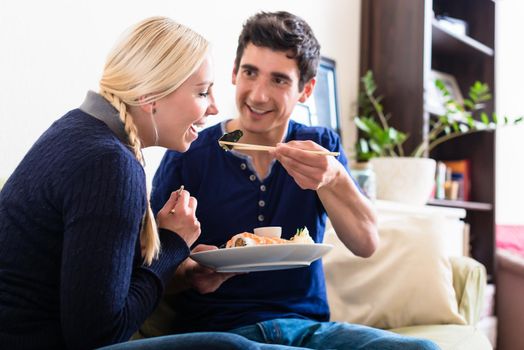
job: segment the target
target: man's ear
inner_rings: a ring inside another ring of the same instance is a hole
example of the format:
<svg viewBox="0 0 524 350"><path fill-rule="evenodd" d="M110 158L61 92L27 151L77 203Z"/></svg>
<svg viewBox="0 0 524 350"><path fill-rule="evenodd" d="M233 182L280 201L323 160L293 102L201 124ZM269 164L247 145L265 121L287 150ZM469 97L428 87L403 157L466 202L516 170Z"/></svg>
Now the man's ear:
<svg viewBox="0 0 524 350"><path fill-rule="evenodd" d="M298 101L302 103L306 102L306 100L310 97L313 92L316 82L315 78L312 78L312 79L305 83L305 84L301 93L300 97Z"/></svg>
<svg viewBox="0 0 524 350"><path fill-rule="evenodd" d="M232 77L232 84L235 85L236 85L236 81L238 69L237 69L236 65L233 66Z"/></svg>

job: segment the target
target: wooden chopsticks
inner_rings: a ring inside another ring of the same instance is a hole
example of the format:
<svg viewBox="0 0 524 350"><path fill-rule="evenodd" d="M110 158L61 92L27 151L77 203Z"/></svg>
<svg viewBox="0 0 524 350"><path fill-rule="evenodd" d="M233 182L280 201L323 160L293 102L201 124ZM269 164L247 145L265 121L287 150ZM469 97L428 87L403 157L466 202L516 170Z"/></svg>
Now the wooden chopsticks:
<svg viewBox="0 0 524 350"><path fill-rule="evenodd" d="M243 150L264 151L268 151L273 150L277 147L269 146L259 145L234 142L223 141L219 141L220 146L225 146L223 145L231 146L236 149ZM340 152L335 152L315 150L302 150L309 153L334 156L339 156Z"/></svg>

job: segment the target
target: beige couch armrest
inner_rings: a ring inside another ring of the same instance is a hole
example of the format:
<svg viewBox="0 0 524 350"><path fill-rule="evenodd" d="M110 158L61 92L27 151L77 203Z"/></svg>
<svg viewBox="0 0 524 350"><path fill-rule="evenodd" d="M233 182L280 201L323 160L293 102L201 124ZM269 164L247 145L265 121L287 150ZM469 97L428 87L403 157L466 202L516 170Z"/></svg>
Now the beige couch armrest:
<svg viewBox="0 0 524 350"><path fill-rule="evenodd" d="M484 301L484 294L486 283L486 271L484 266L474 259L466 257L451 257L450 260L452 265L453 275L453 286L455 290L459 312L464 318L469 325L474 325L478 322Z"/></svg>

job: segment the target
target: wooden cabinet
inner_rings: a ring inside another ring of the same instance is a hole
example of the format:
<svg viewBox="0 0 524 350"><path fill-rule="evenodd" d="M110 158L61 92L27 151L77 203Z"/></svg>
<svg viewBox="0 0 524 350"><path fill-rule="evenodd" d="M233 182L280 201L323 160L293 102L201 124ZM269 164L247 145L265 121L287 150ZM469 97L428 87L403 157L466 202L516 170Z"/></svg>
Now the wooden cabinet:
<svg viewBox="0 0 524 350"><path fill-rule="evenodd" d="M463 96L467 95L470 85L478 80L487 83L494 96L494 49L495 3L490 0L362 0L361 53L361 76L368 70L373 70L378 89L377 94L384 96L383 104L385 111L391 115L390 124L398 129L410 133L404 147L407 152L412 151L422 140L426 140L430 127L431 111L428 105L427 89L433 83L430 78L432 70L454 75ZM466 220L470 225L471 255L486 266L490 280L494 280L495 214L495 132L479 132L454 139L437 147L429 156L438 160L452 160L469 159L471 166L471 197L469 202L452 201L430 201L434 205L463 208L467 211ZM460 35L437 20L441 15L463 20L467 25L467 32ZM493 99L485 107L489 115L494 110Z"/></svg>

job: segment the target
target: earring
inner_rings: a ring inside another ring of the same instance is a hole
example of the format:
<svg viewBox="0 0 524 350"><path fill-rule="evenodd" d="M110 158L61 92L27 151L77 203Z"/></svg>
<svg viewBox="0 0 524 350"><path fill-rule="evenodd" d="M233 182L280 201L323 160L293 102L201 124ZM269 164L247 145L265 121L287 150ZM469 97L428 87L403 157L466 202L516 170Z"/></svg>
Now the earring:
<svg viewBox="0 0 524 350"><path fill-rule="evenodd" d="M159 135L158 134L158 130L154 116L156 113L156 106L155 102L152 102L152 104L151 115L150 115L152 123L154 129L155 137L155 141L154 145L157 146L158 146Z"/></svg>

